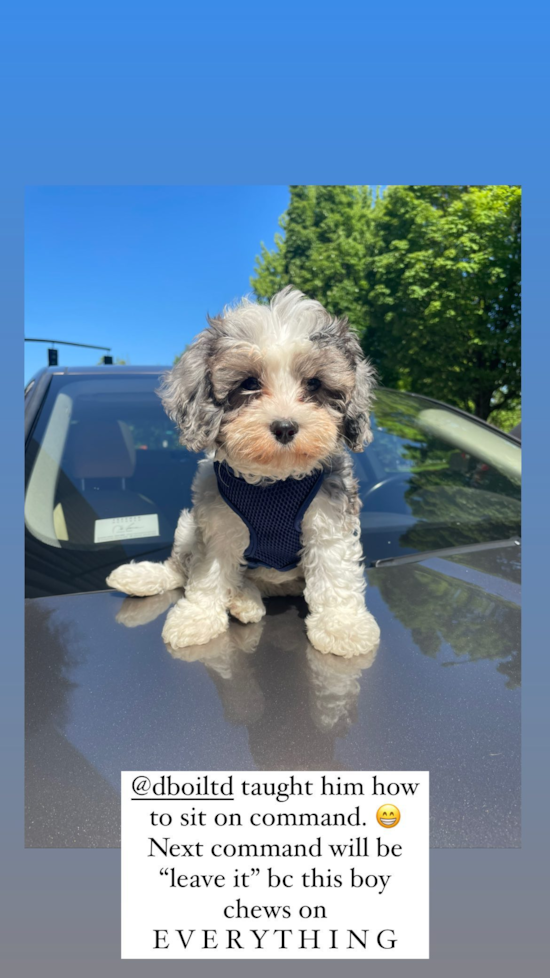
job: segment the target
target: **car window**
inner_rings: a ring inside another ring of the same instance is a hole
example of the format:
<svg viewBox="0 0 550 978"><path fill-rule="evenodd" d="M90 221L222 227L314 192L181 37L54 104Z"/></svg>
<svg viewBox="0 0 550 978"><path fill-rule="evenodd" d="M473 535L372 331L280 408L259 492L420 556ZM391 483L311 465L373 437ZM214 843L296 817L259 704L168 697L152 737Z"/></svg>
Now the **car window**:
<svg viewBox="0 0 550 978"><path fill-rule="evenodd" d="M27 596L105 589L105 576L118 564L133 559L163 560L169 555L180 510L191 505L191 485L199 457L180 446L174 424L167 418L155 390L160 383L158 375L54 375L26 453L26 494L25 503ZM400 393L380 390L373 410L373 442L364 453L354 456L363 505L361 519L366 562L420 551L508 538L520 532L520 447L500 434L434 402Z"/></svg>
<svg viewBox="0 0 550 978"><path fill-rule="evenodd" d="M355 457L363 505L361 519L367 562L413 553L511 538L520 533L521 505L521 447L503 435L471 418L424 398L382 390L377 395L372 418L373 441L364 453Z"/></svg>

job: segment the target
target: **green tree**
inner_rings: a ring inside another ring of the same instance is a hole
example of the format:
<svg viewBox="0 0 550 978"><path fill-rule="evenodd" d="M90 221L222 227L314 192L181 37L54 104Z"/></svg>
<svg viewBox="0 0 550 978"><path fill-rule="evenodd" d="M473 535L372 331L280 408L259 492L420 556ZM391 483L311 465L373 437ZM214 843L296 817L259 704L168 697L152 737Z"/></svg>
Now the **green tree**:
<svg viewBox="0 0 550 978"><path fill-rule="evenodd" d="M353 328L362 334L365 328L364 298L368 287L365 277L367 258L372 251L373 209L373 196L370 187L346 186L291 186L289 208L279 221L283 234L275 235L275 247L270 251L263 243L251 284L258 299L266 301L284 285L292 284L307 294L319 299L334 315L346 314Z"/></svg>
<svg viewBox="0 0 550 978"><path fill-rule="evenodd" d="M469 410L486 420L494 412L494 421L510 427L517 422L520 388L520 187L508 186L394 186L375 199L369 187L327 187L291 186L290 206L280 222L283 233L276 236L272 251L262 245L251 284L259 300L265 300L289 282L318 299L334 314L347 315L352 326L359 332L365 351L375 363L383 385L425 394Z"/></svg>
<svg viewBox="0 0 550 978"><path fill-rule="evenodd" d="M520 189L516 187L491 186L487 187L391 187L377 213L374 256L367 266L368 294L368 325L364 339L366 349L371 349L384 383L447 401L487 419L494 408L514 407L520 397Z"/></svg>

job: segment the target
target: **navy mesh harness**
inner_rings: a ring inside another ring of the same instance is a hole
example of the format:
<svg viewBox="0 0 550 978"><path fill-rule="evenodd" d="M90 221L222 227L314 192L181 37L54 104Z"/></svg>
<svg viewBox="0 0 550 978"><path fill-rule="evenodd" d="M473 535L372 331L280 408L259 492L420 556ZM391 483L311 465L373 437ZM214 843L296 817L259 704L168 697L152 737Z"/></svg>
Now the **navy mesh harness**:
<svg viewBox="0 0 550 978"><path fill-rule="evenodd" d="M221 496L230 507L244 522L250 532L250 543L244 555L249 568L264 566L282 571L294 569L299 561L298 554L302 546L300 536L303 516L319 490L324 477L324 471L317 471L301 479L287 479L263 485L251 484L236 475L226 463L215 462L214 467Z"/></svg>

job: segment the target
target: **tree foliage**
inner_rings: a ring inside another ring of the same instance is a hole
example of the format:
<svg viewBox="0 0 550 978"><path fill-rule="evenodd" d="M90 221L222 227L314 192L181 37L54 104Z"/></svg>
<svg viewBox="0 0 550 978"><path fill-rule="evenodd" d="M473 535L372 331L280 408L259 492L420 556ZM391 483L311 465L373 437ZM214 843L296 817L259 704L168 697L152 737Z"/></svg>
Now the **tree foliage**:
<svg viewBox="0 0 550 978"><path fill-rule="evenodd" d="M282 230L270 251L263 244L251 282L256 296L263 301L289 282L320 301L334 314L347 315L374 364L384 385L426 394L471 411L485 419L491 415L504 426L516 423L520 392L520 187L510 186L394 186L375 196L369 187L351 186L291 186L290 206L280 221Z"/></svg>

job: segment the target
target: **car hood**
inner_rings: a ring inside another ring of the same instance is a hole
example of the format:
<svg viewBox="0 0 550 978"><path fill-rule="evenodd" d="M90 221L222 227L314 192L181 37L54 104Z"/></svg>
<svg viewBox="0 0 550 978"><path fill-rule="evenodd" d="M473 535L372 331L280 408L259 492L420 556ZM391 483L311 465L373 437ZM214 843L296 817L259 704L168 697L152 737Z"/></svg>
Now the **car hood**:
<svg viewBox="0 0 550 978"><path fill-rule="evenodd" d="M206 646L172 652L160 637L165 613L180 592L135 600L110 591L33 599L26 602L26 844L32 847L118 846L120 841L120 770L429 770L431 781L431 842L435 847L519 846L520 746L520 670L519 547L493 545L473 552L390 563L368 570L367 604L381 628L380 646L355 660L320 654L307 642L304 621L306 609L303 599L267 599L267 617L258 625L232 622L227 633Z"/></svg>

